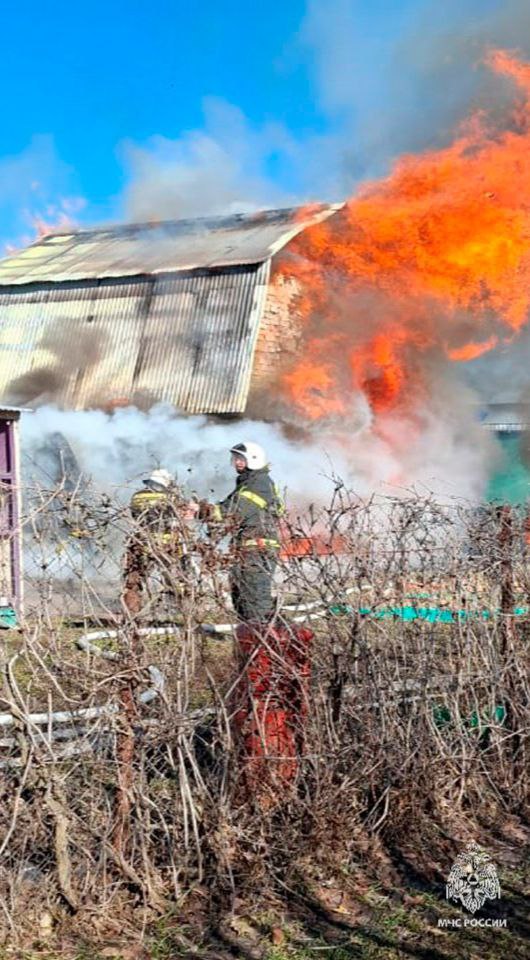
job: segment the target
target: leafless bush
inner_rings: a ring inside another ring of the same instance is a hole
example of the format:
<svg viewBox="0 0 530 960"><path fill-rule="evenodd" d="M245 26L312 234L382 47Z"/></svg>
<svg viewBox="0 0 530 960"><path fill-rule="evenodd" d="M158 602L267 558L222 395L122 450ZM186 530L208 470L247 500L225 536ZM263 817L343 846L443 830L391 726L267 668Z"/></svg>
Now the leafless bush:
<svg viewBox="0 0 530 960"><path fill-rule="evenodd" d="M0 846L0 901L6 938L16 936L47 907L55 917L74 912L82 923L144 905L147 917L199 886L220 910L240 891L268 887L284 893L309 862L326 868L361 863L369 870L400 858L432 879L442 847L529 819L528 744L530 690L528 676L529 576L523 517L508 509L437 503L417 495L361 501L338 485L329 507L292 516L283 533L291 545L277 575L278 616L288 623L312 627L312 674L295 775L265 807L243 779L240 750L233 730L234 692L242 662L233 656L231 635L204 632L203 624L230 624L234 619L226 588L230 555L223 541L212 543L202 525L181 521L188 562L175 568L174 559L156 542L141 613L133 618L120 601L123 548L133 529L126 507L84 489L33 490L23 520L27 581L25 613L20 632L7 634L3 649ZM93 637L79 650L79 637L104 629L113 635ZM280 755L266 760L273 767L283 762Z"/></svg>

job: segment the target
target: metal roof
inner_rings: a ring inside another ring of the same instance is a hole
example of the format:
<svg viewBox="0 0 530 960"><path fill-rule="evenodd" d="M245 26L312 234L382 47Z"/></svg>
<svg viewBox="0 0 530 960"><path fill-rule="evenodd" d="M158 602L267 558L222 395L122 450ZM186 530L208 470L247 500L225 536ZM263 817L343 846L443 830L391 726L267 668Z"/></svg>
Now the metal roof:
<svg viewBox="0 0 530 960"><path fill-rule="evenodd" d="M118 277L153 275L197 268L240 265L263 262L275 254L302 230L328 217L341 208L343 204L314 204L307 207L264 211L227 217L171 221L121 226L48 235L23 250L0 261L0 286L50 282L61 282Z"/></svg>
<svg viewBox="0 0 530 960"><path fill-rule="evenodd" d="M74 284L41 283L37 286L0 288L0 396L8 403L36 403L51 400L72 409L109 404L120 400L149 405L158 400L170 401L178 408L191 413L239 413L245 410L255 345L267 289L270 265L268 260L263 264L181 272L174 275L117 280L85 281Z"/></svg>
<svg viewBox="0 0 530 960"><path fill-rule="evenodd" d="M11 406L7 406L3 404L0 407L0 420L4 421L11 420L18 421L20 417L22 412L34 412L27 409Z"/></svg>
<svg viewBox="0 0 530 960"><path fill-rule="evenodd" d="M530 430L530 403L520 402L494 402L483 405L479 415L480 423L487 429L496 432L521 432Z"/></svg>

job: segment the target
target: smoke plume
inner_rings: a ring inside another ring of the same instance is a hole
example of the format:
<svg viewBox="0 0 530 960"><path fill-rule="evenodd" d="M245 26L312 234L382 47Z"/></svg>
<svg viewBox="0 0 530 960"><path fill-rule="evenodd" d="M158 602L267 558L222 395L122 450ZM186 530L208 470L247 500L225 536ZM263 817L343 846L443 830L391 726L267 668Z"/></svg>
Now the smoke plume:
<svg viewBox="0 0 530 960"><path fill-rule="evenodd" d="M51 224L60 227L78 216L86 202L79 194L75 171L59 157L53 138L47 135L35 135L24 150L17 155L0 157L0 221L3 225L0 241L0 257L5 255L4 248L19 248L33 242L39 230L47 232Z"/></svg>
<svg viewBox="0 0 530 960"><path fill-rule="evenodd" d="M482 496L497 449L491 437L477 425L466 391L444 379L436 393L436 402L424 411L421 441L407 436L407 423L389 418L385 427L392 435L392 443L385 439L384 432L372 433L369 423L357 424L356 432L343 423L309 428L296 440L288 439L280 425L251 421L216 424L201 416L183 417L168 405L159 405L144 413L132 407L106 414L102 411L62 411L47 405L23 417L21 435L26 480L36 479L51 486L57 479L58 435L63 439L62 448L68 450L67 470L73 470L72 455L79 473L92 480L99 490L126 495L152 468L165 467L173 473L189 494L220 497L230 490L234 480L228 452L232 444L251 439L265 447L275 481L286 490L292 508L302 508L311 503L326 504L338 478L359 494L401 495L413 487L423 495L431 491L442 497L461 497L475 500ZM455 404L455 390L459 391L460 404ZM445 405L451 402L449 416Z"/></svg>
<svg viewBox="0 0 530 960"><path fill-rule="evenodd" d="M267 206L287 206L294 200L292 196L267 175L267 163L275 153L289 153L291 139L285 129L276 123L255 129L238 108L218 99L209 98L204 103L205 124L203 129L185 132L177 141L157 136L142 145L127 142L122 149L128 182L123 197L126 218L138 221L248 212Z"/></svg>
<svg viewBox="0 0 530 960"><path fill-rule="evenodd" d="M487 105L490 116L502 115L514 89L510 81L490 74L480 61L490 45L530 49L530 9L524 0L449 0L449 4L383 5L378 17L379 0L370 5L370 18L354 0L310 0L297 43L307 57L308 75L328 134L292 133L280 124L252 124L237 107L213 98L205 101L204 129L186 131L176 141L157 136L141 144L122 144L127 183L122 201L125 219L146 220L221 214L319 199L336 199L349 193L363 177L378 175L398 153L447 144L464 116ZM326 500L335 473L361 494L416 488L475 500L483 495L497 455L495 441L476 422L476 400L504 396L508 388L525 392L524 362L513 365L518 345L469 363L468 387L449 364L428 357L429 393L415 409L415 429L395 411L380 417L375 430L368 405L352 397L349 416L303 427L298 440L288 439L285 427L255 421L220 425L199 417L184 418L163 405L143 413L133 407L108 415L100 411L70 413L46 406L25 418L22 433L26 462L45 460L49 436L49 465L55 463L58 434L70 445L80 469L104 489L132 483L153 466L166 466L200 495L222 495L231 481L227 448L245 436L265 445L277 480L288 486L294 501ZM51 372L41 369L11 385L12 401L40 402L55 398L74 371L58 360ZM350 330L351 346L374 334L377 315L367 304L364 324ZM468 341L465 314L451 332L451 347Z"/></svg>
<svg viewBox="0 0 530 960"><path fill-rule="evenodd" d="M401 154L444 145L451 140L458 125L473 111L496 107L501 115L512 96L510 84L494 80L483 65L484 54L492 47L516 50L524 56L530 54L530 7L527 0L449 0L445 3L421 0L406 4L371 3L365 10L354 0L310 0L298 40L310 59L309 73L321 111L338 128L336 166L346 190L363 178L381 175L392 159Z"/></svg>

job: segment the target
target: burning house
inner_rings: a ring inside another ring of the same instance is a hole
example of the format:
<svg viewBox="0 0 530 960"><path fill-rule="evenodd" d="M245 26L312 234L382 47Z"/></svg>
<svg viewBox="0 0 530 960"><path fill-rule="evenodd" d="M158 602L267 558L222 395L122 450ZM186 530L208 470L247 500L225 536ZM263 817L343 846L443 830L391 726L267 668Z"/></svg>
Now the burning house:
<svg viewBox="0 0 530 960"><path fill-rule="evenodd" d="M237 417L251 412L264 417L263 401L278 373L281 360L295 357L302 331L292 306L298 285L276 269L299 233L335 215L341 205L320 205L309 208L272 210L249 215L120 226L47 235L0 262L0 397L3 403L35 408L50 402L65 410L110 410L129 405L145 410L164 400L186 414L206 414L216 417ZM5 506L0 541L0 616L3 595L20 607L21 544L15 508L21 487L14 476L14 420L0 414L4 443L2 482L11 484L16 493ZM30 459L25 453L26 497L37 465L37 481L68 492L78 487L80 468L67 438L55 429L32 443ZM45 566L63 603L67 591L77 595L56 552L58 544L72 563L72 516L56 500L47 513ZM40 585L41 573L30 536L24 552L26 574ZM77 551L84 564L94 545L89 539Z"/></svg>
<svg viewBox="0 0 530 960"><path fill-rule="evenodd" d="M272 210L249 215L121 226L48 235L0 263L0 396L6 402L36 405L51 401L66 409L109 408L130 404L145 408L165 400L184 412L239 416L255 404L278 367L279 356L295 354L298 334L288 311L293 292L285 278L274 282L274 264L299 233L333 215L341 205L320 205L302 209Z"/></svg>

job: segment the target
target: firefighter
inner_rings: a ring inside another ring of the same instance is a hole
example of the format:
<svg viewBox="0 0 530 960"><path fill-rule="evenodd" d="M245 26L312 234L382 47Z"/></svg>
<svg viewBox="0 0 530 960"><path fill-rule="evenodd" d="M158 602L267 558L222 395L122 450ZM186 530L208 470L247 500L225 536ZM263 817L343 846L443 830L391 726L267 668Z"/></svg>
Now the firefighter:
<svg viewBox="0 0 530 960"><path fill-rule="evenodd" d="M263 811L271 810L290 795L290 788L295 785L299 765L298 754L303 751L309 689L311 631L287 624L276 612L272 594L273 576L279 553L279 524L285 509L268 469L265 453L259 445L248 441L234 445L230 451L237 477L235 489L216 506L208 505L209 518L220 522L232 532L234 553L231 581L232 600L239 621L235 633L235 656L236 678L231 687L230 712L235 741L239 746L242 797L255 800Z"/></svg>
<svg viewBox="0 0 530 960"><path fill-rule="evenodd" d="M134 493L130 502L130 510L135 524L135 528L127 543L124 576L123 602L128 611L134 615L140 611L142 604L142 596L150 571L157 562L161 564L164 574L170 580L173 590L177 585L174 580L186 580L186 570L187 550L184 520L189 519L191 515L188 505L184 503L173 476L166 469L156 469L143 481L144 487Z"/></svg>
<svg viewBox="0 0 530 960"><path fill-rule="evenodd" d="M272 583L280 546L278 529L280 517L284 511L282 500L270 475L264 450L255 442L245 441L230 448L231 460L237 476L235 488L225 499L216 505L202 504L199 515L204 519L223 521L232 533L232 544L235 556L231 574L231 593L233 605L239 620L246 622L268 622L274 613L274 604L272 596Z"/></svg>

